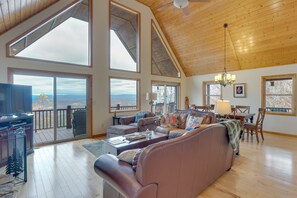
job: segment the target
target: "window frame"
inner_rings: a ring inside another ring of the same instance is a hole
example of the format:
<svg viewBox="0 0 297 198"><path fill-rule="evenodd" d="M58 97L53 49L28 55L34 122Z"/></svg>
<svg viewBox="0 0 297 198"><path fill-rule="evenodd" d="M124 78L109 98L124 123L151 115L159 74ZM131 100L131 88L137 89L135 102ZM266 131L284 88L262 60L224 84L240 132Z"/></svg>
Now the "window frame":
<svg viewBox="0 0 297 198"><path fill-rule="evenodd" d="M296 116L296 74L283 74L281 75L276 75L266 76L262 76L261 81L261 106L262 108L266 108L266 84L267 80L277 80L288 79L292 79L293 83L292 92L292 98L293 96L292 102L292 113L280 112L276 112L266 111L266 114L272 115L289 116Z"/></svg>
<svg viewBox="0 0 297 198"><path fill-rule="evenodd" d="M151 43L151 60L150 58L151 64L151 75L158 76L168 77L173 78L181 78L181 70L180 70L178 65L177 62L174 57L175 57L169 49L169 48L165 42L163 37L160 32L160 31L155 23L153 19L151 21ZM160 39L169 56L174 64L175 67L179 73L179 76L177 77L162 75L153 74L152 60L153 56L152 40L152 31L153 27L156 31L156 32Z"/></svg>
<svg viewBox="0 0 297 198"><path fill-rule="evenodd" d="M88 29L89 33L88 46L88 64L86 65L72 63L57 61L52 60L36 59L38 58L20 57L12 55L11 55L10 51L10 47L14 44L18 42L24 37L28 35L47 23L51 20L53 20L57 17L61 15L65 12L72 8L81 3L81 1L79 0L75 0L75 1L71 3L64 7L60 10L46 19L34 26L12 40L7 43L6 44L6 56L11 58L34 61L50 63L67 65L68 66L91 68L93 67L93 40L92 42L93 34L93 11L92 13L93 7L93 0L88 0L89 2L89 18Z"/></svg>
<svg viewBox="0 0 297 198"><path fill-rule="evenodd" d="M118 112L135 112L140 111L141 102L140 97L141 92L140 87L141 80L138 78L129 78L123 77L109 76L108 83L109 95L109 99L108 112L110 113L114 113L115 111L112 111L111 108L111 79L129 80L135 80L136 82L136 109L130 110L116 110L117 113Z"/></svg>
<svg viewBox="0 0 297 198"><path fill-rule="evenodd" d="M207 104L207 97L214 96L219 96L217 95L207 95L206 93L208 84L209 85L214 84L220 84L215 82L215 81L203 81L202 85L203 87L202 89L203 93L202 97L203 105L210 105L212 104ZM220 92L221 94L219 95L220 97L221 100L223 96L223 90L222 88L224 87L220 86Z"/></svg>
<svg viewBox="0 0 297 198"><path fill-rule="evenodd" d="M117 2L111 1L110 0L109 7L109 51L108 49L109 58L108 69L114 71L118 71L132 73L141 73L141 13L122 4ZM136 45L137 45L136 70L137 71L132 71L121 69L111 68L111 47L111 37L110 33L111 27L111 5L113 5L121 8L129 12L136 14L138 18L138 32L136 40L137 41Z"/></svg>

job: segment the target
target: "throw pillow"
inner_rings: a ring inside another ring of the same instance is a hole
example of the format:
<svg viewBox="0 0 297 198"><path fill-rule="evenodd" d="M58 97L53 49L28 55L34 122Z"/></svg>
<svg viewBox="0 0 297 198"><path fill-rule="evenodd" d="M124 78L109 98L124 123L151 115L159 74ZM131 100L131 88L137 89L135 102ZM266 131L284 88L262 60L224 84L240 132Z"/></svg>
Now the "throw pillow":
<svg viewBox="0 0 297 198"><path fill-rule="evenodd" d="M176 127L177 129L178 125L179 122L178 121L179 114L173 113L169 113L167 114L161 118L161 126L166 128L167 127Z"/></svg>
<svg viewBox="0 0 297 198"><path fill-rule="evenodd" d="M121 161L123 161L129 163L131 165L132 165L133 159L139 149L130 149L132 150L128 150L124 151L117 156L117 158Z"/></svg>
<svg viewBox="0 0 297 198"><path fill-rule="evenodd" d="M141 119L145 118L146 114L144 113L139 113L141 112L137 113L136 112L135 119L135 123L136 123Z"/></svg>
<svg viewBox="0 0 297 198"><path fill-rule="evenodd" d="M181 129L185 129L187 119L188 115L188 113L181 113L178 118L179 124L179 128Z"/></svg>
<svg viewBox="0 0 297 198"><path fill-rule="evenodd" d="M117 156L117 158L121 161L127 162L127 163L131 165L133 170L136 171L137 163L140 155L144 149L144 148L140 149L133 149L124 151Z"/></svg>
<svg viewBox="0 0 297 198"><path fill-rule="evenodd" d="M192 116L188 116L186 124L186 128L185 129L189 131L191 131L199 127L200 127L201 124L204 118L205 117L200 117L194 116L190 115Z"/></svg>

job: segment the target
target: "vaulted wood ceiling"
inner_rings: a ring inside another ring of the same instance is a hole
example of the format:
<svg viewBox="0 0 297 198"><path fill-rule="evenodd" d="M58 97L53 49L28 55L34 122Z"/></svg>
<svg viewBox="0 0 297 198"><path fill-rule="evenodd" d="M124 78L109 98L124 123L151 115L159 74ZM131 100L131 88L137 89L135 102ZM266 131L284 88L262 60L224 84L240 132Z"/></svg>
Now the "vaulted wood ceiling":
<svg viewBox="0 0 297 198"><path fill-rule="evenodd" d="M48 7L59 0L0 0L0 35L5 32L34 15L44 9Z"/></svg>
<svg viewBox="0 0 297 198"><path fill-rule="evenodd" d="M186 16L178 9L173 6L162 11L156 11L159 7L171 1L169 0L136 0L151 8L174 52L187 76L220 72L223 70L224 29L222 24L227 23L229 24L227 40L227 71L267 67L297 63L297 0L211 0L207 3L197 3L189 2L190 15Z"/></svg>

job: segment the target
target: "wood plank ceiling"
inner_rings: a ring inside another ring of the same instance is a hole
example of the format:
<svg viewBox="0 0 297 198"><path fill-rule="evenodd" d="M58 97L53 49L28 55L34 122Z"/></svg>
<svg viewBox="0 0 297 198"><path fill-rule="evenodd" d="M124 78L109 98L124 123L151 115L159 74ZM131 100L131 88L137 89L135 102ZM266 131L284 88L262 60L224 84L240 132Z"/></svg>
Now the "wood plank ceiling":
<svg viewBox="0 0 297 198"><path fill-rule="evenodd" d="M14 27L18 24L24 21L30 17L36 14L59 0L0 0L0 35Z"/></svg>
<svg viewBox="0 0 297 198"><path fill-rule="evenodd" d="M223 70L224 31L223 24L228 22L229 26L227 36L227 71L250 69L274 66L297 63L297 0L212 0L206 3L196 3L190 2L189 6L190 14L186 17L179 8L172 6L162 11L156 11L159 7L171 1L169 0L136 0L151 8L174 52L187 76L215 73Z"/></svg>

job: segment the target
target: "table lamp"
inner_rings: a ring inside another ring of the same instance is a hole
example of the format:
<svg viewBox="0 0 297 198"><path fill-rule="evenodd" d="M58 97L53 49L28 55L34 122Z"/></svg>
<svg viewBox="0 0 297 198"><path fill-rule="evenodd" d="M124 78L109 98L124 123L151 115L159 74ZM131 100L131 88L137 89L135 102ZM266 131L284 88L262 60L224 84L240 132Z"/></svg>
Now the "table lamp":
<svg viewBox="0 0 297 198"><path fill-rule="evenodd" d="M216 106L216 113L217 113L222 116L227 115L231 113L231 105L230 101L226 100L218 100Z"/></svg>
<svg viewBox="0 0 297 198"><path fill-rule="evenodd" d="M155 99L156 101L157 99L157 93L147 92L146 95L146 100L150 101L149 104L152 105L153 105Z"/></svg>

